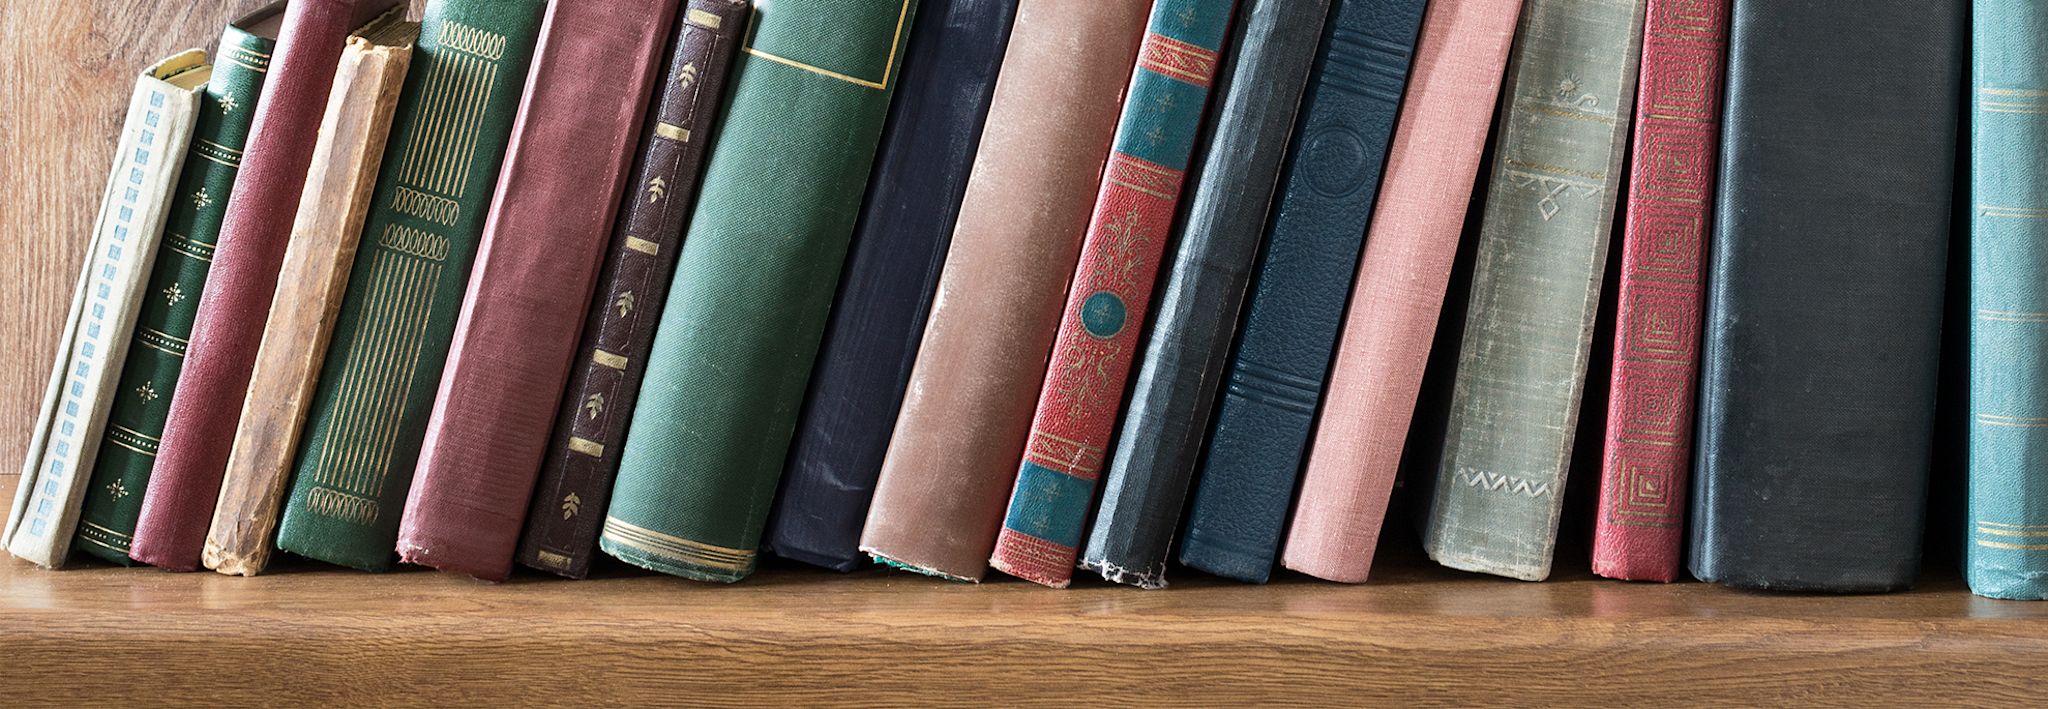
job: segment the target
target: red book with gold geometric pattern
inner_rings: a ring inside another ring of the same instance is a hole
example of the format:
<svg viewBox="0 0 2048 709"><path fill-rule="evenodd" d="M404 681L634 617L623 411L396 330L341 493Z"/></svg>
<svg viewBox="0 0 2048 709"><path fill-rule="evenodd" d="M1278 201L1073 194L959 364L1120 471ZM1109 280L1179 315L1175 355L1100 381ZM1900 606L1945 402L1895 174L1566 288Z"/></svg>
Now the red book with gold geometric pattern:
<svg viewBox="0 0 2048 709"><path fill-rule="evenodd" d="M1703 292L1703 259L1717 154L1729 0L1650 0L1646 21L1621 271L1615 346L1601 488L1592 563L1595 573L1611 578L1670 582L1680 568L1686 490L1690 467Z"/></svg>
<svg viewBox="0 0 2048 709"><path fill-rule="evenodd" d="M1157 272L1171 234L1177 203L1236 0L1160 0L1154 6L1063 315L1017 481L991 563L997 569L1050 587L1065 587L1071 579L1083 531L1137 347Z"/></svg>

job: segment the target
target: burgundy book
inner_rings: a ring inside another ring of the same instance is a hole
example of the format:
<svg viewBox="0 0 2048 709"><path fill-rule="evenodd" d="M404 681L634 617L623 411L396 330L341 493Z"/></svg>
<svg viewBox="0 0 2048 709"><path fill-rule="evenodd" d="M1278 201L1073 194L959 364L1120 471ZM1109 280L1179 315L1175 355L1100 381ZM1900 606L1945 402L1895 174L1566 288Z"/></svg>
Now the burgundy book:
<svg viewBox="0 0 2048 709"><path fill-rule="evenodd" d="M518 560L524 565L573 578L585 577L597 542L627 426L672 275L738 34L744 27L748 5L742 0L688 0L643 138L633 189L613 230L612 244L587 319L574 370L556 416L554 434L545 456L537 492L524 529Z"/></svg>
<svg viewBox="0 0 2048 709"><path fill-rule="evenodd" d="M1688 475L1692 465L1692 430L1699 356L1696 346L1703 310L1705 244L1718 144L1721 88L1728 33L1729 0L1650 0L1646 19L1631 175L1624 229L1614 356L1600 495L1591 566L1597 574L1616 579L1671 582L1678 577Z"/></svg>
<svg viewBox="0 0 2048 709"><path fill-rule="evenodd" d="M604 2L554 2L548 9L441 381L401 521L397 549L401 560L490 580L509 576L521 528L568 375L652 90L659 57L670 34L679 0L608 0Z"/></svg>
<svg viewBox="0 0 2048 709"><path fill-rule="evenodd" d="M286 6L276 31L276 50L245 148L236 187L228 199L206 288L201 295L193 330L139 516L129 556L136 560L170 570L196 571L238 424L243 401L310 165L329 92L346 39L353 30L398 4L392 0L295 0ZM252 16L251 33L267 35L272 26Z"/></svg>

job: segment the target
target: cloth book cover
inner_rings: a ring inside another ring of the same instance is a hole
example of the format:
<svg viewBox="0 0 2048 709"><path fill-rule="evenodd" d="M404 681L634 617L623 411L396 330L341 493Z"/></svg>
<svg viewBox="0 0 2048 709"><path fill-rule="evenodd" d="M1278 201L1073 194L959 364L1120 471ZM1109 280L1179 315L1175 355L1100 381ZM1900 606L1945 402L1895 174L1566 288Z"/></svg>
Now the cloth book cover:
<svg viewBox="0 0 2048 709"><path fill-rule="evenodd" d="M1283 566L1325 579L1353 583L1366 581L1417 401L1492 119L1521 1L1434 0L1426 14L1339 341L1281 557Z"/></svg>
<svg viewBox="0 0 2048 709"><path fill-rule="evenodd" d="M940 280L862 534L860 549L883 563L956 580L980 581L994 548L1072 276L1150 9L1147 2L1069 2L1065 0L1021 0Z"/></svg>
<svg viewBox="0 0 2048 709"><path fill-rule="evenodd" d="M631 564L697 580L732 582L752 572L762 534L887 115L916 5L915 0L778 0L754 7L720 129L653 346L600 540L600 549Z"/></svg>
<svg viewBox="0 0 2048 709"><path fill-rule="evenodd" d="M1094 491L1103 466L1163 255L1170 239L1182 188L1236 0L1161 0L1154 5L1065 308L1016 483L991 562L997 570L1060 589L1071 580Z"/></svg>
<svg viewBox="0 0 2048 709"><path fill-rule="evenodd" d="M155 465L148 482L130 552L132 559L170 570L197 570L272 298L313 154L327 97L344 43L351 32L396 6L389 0L301 0L287 4L275 29L277 43L249 137L233 194L228 198L206 287L199 296L195 324L178 381L179 395L171 401Z"/></svg>
<svg viewBox="0 0 2048 709"><path fill-rule="evenodd" d="M1418 0L1338 0L1317 63L1317 77L1305 96L1299 133L1283 178L1274 218L1259 257L1199 475L1192 494L1179 560L1192 567L1239 581L1264 582L1270 574L1301 467L1384 167L1425 5Z"/></svg>
<svg viewBox="0 0 2048 709"><path fill-rule="evenodd" d="M1616 333L1592 563L1594 572L1611 578L1667 582L1676 580L1681 562L1684 498L1692 462L1692 430L1704 281L1703 263L1718 141L1729 2L1725 0L1650 0L1647 8L1617 300Z"/></svg>
<svg viewBox="0 0 2048 709"><path fill-rule="evenodd" d="M1644 14L1644 0L1527 0L1505 79L1503 107L1447 420L1423 542L1426 554L1447 567L1534 581L1549 575L1586 372L1632 113Z"/></svg>
<svg viewBox="0 0 2048 709"><path fill-rule="evenodd" d="M339 61L306 183L270 309L201 559L206 568L230 575L256 575L267 565L298 438L360 236L418 26L402 20L402 13L388 13L350 38Z"/></svg>
<svg viewBox="0 0 2048 709"><path fill-rule="evenodd" d="M1862 3L1856 12L1807 3L1736 3L1731 20L1726 106L1703 338L1689 560L1695 578L1747 588L1825 592L1876 592L1910 587L1918 573L1935 425L1935 403L1964 73L1967 10L1960 0Z"/></svg>
<svg viewBox="0 0 2048 709"><path fill-rule="evenodd" d="M12 555L46 568L62 566L74 541L84 500L96 492L87 488L103 439L122 440L119 433L108 434L109 411L117 399L138 396L140 392L119 390L120 370L145 301L154 297L145 289L192 137L210 67L204 51L187 49L143 70L131 91L98 215L87 238L81 273L69 307L46 392L37 415L17 491L0 540ZM113 483L99 495L141 494Z"/></svg>
<svg viewBox="0 0 2048 709"><path fill-rule="evenodd" d="M748 4L741 0L687 0L646 126L641 135L638 161L588 313L576 361L556 419L522 537L518 559L522 564L573 578L585 577L596 546L625 434L690 211L739 33L745 26Z"/></svg>
<svg viewBox="0 0 2048 709"><path fill-rule="evenodd" d="M901 72L903 87L893 101L873 174L857 225L764 543L778 555L838 570L850 570L867 559L858 549L859 538L961 204L1017 6L1017 0L924 0L912 29Z"/></svg>
<svg viewBox="0 0 2048 709"><path fill-rule="evenodd" d="M1973 592L1990 597L2037 600L2048 598L2048 462L2031 453L2048 447L2048 327L2048 223L2048 5L2029 0L1977 0L1974 9L1971 181L1972 310L1971 333L1972 408L1970 438L1967 580Z"/></svg>
<svg viewBox="0 0 2048 709"><path fill-rule="evenodd" d="M1328 0L1248 0L1240 4L1212 108L1215 116L1200 139L1172 258L1154 299L1155 307L1117 440L1108 460L1102 494L1081 558L1081 566L1116 582L1148 588L1163 588L1169 551L1195 467L1257 249L1262 240L1282 163L1329 8Z"/></svg>
<svg viewBox="0 0 2048 709"><path fill-rule="evenodd" d="M400 515L473 260L489 208L541 22L546 0L433 0L426 9L387 142L378 182L297 449L294 477L278 530L277 547L311 558L377 572L391 565Z"/></svg>
<svg viewBox="0 0 2048 709"><path fill-rule="evenodd" d="M200 95L191 143L171 199L169 211L120 376L115 396L95 459L78 525L77 547L97 557L125 565L134 563L127 554L184 354L222 220L275 43L232 23L220 38L215 63Z"/></svg>
<svg viewBox="0 0 2048 709"><path fill-rule="evenodd" d="M663 51L673 31L679 0L635 0L603 3L552 3L548 7L451 343L400 522L396 546L401 560L492 581L508 577L559 403L572 367L592 292L620 202L630 192L629 171Z"/></svg>

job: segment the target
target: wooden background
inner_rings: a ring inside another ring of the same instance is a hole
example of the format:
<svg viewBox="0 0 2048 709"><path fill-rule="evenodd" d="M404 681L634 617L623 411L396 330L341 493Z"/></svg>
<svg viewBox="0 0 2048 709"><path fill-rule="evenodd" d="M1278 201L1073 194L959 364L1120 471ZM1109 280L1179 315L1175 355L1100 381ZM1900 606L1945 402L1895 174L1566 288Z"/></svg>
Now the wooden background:
<svg viewBox="0 0 2048 709"><path fill-rule="evenodd" d="M0 292L0 393L0 471L12 472L23 455L55 351L56 343L107 174L127 98L141 69L184 48L201 47L211 52L225 23L266 4L267 0L0 0L0 107L0 180L10 192L0 200Z"/></svg>

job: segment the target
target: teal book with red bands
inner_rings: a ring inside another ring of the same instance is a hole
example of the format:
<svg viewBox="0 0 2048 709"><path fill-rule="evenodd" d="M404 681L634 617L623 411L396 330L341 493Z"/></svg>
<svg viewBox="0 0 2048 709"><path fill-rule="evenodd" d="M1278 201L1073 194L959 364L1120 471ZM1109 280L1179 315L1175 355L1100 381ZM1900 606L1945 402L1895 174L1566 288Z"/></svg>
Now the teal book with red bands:
<svg viewBox="0 0 2048 709"><path fill-rule="evenodd" d="M1051 587L1065 587L1071 579L1087 517L1137 349L1154 283L1173 231L1175 214L1236 0L1159 0L1154 6L1130 86L1039 399L1020 470L991 562L1000 571Z"/></svg>

